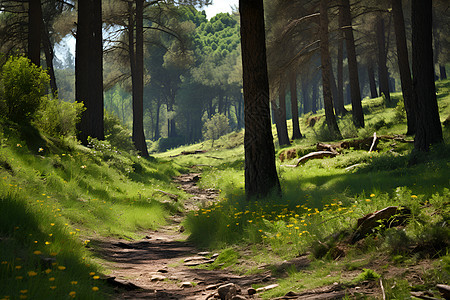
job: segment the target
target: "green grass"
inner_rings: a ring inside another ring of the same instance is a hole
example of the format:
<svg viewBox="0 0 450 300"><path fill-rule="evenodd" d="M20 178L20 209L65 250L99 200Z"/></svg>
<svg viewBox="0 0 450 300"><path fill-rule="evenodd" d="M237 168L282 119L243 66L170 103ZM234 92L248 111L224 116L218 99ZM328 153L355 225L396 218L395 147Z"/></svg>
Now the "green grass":
<svg viewBox="0 0 450 300"><path fill-rule="evenodd" d="M93 148L81 147L72 140L46 137L30 126L23 128L3 121L0 126L0 240L0 299L64 299L74 297L85 299L98 299L107 298L113 293L112 289L96 277L107 271L100 267L99 262L88 249L96 245L89 240L104 237L140 238L145 230L157 228L165 224L168 216L180 210L182 204L173 202L159 190L179 195L181 202L187 196L171 183L172 176L178 175L181 169L169 162L142 158L134 154L112 148L108 143L93 141Z"/></svg>
<svg viewBox="0 0 450 300"><path fill-rule="evenodd" d="M339 239L334 241L329 237L340 234L343 239L355 225L357 219L367 214L391 205L407 207L412 210L412 216L404 231L385 231L381 227L374 234L379 241L373 244L369 238L358 251L369 252L383 251L395 261L394 257L400 253L403 257L401 261L413 262L424 257L438 258L448 253L450 231L447 225L450 215L448 204L450 200L449 185L450 172L449 153L450 128L443 127L445 143L433 146L429 153L415 153L412 144L381 140L377 152L349 149L334 158L311 160L296 169L282 166L293 162L277 160L277 168L282 188L282 197L272 195L258 202L246 202L244 192L244 165L242 144L232 148L226 147L227 137L215 142L215 149L208 148L208 142L156 155L165 158L178 154L183 150L206 149L207 153L171 158L182 167L196 166L203 172L200 186L221 189L221 201L189 214L184 224L193 242L202 247L216 249L223 249L234 245L243 248L253 245L263 245L258 249L268 249L254 253L255 260L274 261L291 258L308 251L314 251L318 240L326 244L325 259L329 257ZM379 135L405 134L406 122L401 106L401 94L394 93L390 104L386 104L382 98L364 100L366 127L355 131L349 115L338 120L345 138L371 137L375 131ZM313 128L305 126L306 116L299 121L306 138L294 141L291 147L296 149L298 153L307 153L313 150L317 142L330 142L323 124L324 117ZM450 112L450 81L437 82L441 122ZM298 279L292 275L278 283L284 286L268 293L267 298L282 295L291 289L287 287ZM406 251L403 243L429 249L416 254ZM356 164L360 164L350 171L345 168ZM274 139L276 145L276 131L273 127ZM364 265L352 267L360 270ZM231 267L240 272L239 266ZM276 148L277 153L285 149ZM292 124L288 121L289 131ZM320 285L315 283L309 287Z"/></svg>

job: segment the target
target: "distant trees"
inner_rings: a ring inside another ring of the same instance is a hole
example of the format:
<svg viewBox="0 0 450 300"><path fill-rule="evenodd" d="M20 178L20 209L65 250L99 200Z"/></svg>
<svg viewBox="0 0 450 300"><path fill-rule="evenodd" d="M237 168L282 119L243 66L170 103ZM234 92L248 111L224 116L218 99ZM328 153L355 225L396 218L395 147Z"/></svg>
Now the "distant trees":
<svg viewBox="0 0 450 300"><path fill-rule="evenodd" d="M247 198L258 197L264 196L275 190L280 191L280 185L275 166L275 155L270 120L269 97L269 86L267 70L265 36L263 0L239 0L239 6L241 21L241 39L243 74L245 117L245 121L246 127L244 139L245 157L245 189Z"/></svg>

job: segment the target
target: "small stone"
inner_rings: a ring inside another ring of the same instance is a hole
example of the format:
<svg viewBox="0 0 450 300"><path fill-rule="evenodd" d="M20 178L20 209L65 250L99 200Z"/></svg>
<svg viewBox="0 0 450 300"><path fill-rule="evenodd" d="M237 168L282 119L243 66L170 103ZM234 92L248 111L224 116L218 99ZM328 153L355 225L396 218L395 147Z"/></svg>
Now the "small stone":
<svg viewBox="0 0 450 300"><path fill-rule="evenodd" d="M150 280L153 281L162 281L166 279L166 277L161 275L152 275Z"/></svg>
<svg viewBox="0 0 450 300"><path fill-rule="evenodd" d="M241 295L237 295L235 296L230 300L246 300L247 298Z"/></svg>
<svg viewBox="0 0 450 300"><path fill-rule="evenodd" d="M236 285L232 283L228 283L228 284L223 285L218 288L218 292L221 300L230 300L235 296L237 295L237 290Z"/></svg>
<svg viewBox="0 0 450 300"><path fill-rule="evenodd" d="M201 256L206 256L210 254L210 252L206 251L202 252L199 252L198 255Z"/></svg>
<svg viewBox="0 0 450 300"><path fill-rule="evenodd" d="M190 282L182 282L180 285L181 288L189 288L193 287L193 284Z"/></svg>
<svg viewBox="0 0 450 300"><path fill-rule="evenodd" d="M166 269L160 269L156 272L163 273L168 273L168 270Z"/></svg>

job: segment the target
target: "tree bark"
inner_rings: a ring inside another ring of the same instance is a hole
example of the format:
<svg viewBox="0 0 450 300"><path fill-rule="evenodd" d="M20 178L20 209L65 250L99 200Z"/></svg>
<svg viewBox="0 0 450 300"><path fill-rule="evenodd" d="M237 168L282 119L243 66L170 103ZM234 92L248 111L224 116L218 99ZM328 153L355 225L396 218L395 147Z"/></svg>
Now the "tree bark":
<svg viewBox="0 0 450 300"><path fill-rule="evenodd" d="M432 41L432 1L412 0L412 59L413 81L413 96L414 110L416 113L416 125L415 148L420 151L428 151L430 144L435 144L443 141L442 129L440 121L436 95L435 80Z"/></svg>
<svg viewBox="0 0 450 300"><path fill-rule="evenodd" d="M331 61L329 53L328 30L328 11L327 0L320 0L320 49L322 65L321 71L322 73L322 80L323 92L324 106L327 126L332 138L335 139L341 139L342 136L338 127L335 116L334 112L330 81L331 75Z"/></svg>
<svg viewBox="0 0 450 300"><path fill-rule="evenodd" d="M392 9L396 39L397 53L399 70L402 90L407 118L407 135L413 135L415 132L415 115L412 109L412 79L409 64L407 44L402 4L402 0L392 0Z"/></svg>
<svg viewBox="0 0 450 300"><path fill-rule="evenodd" d="M276 170L275 157L275 152L271 128L269 102L269 86L267 70L264 18L263 0L239 0L239 6L241 25L240 29L243 71L244 109L246 130L244 137L245 159L245 189L247 199L266 196L274 190L281 194L280 185Z"/></svg>
<svg viewBox="0 0 450 300"><path fill-rule="evenodd" d="M291 103L292 122L293 128L292 138L293 140L297 139L301 139L303 137L300 130L299 121L298 103L297 90L297 75L295 72L291 72L290 75L290 91L291 99L290 97Z"/></svg>
<svg viewBox="0 0 450 300"><path fill-rule="evenodd" d="M337 98L335 99L336 115L342 115L348 112L344 107L344 75L343 70L344 50L344 32L342 28L344 23L343 18L342 7L342 1L340 1L339 13L338 20L339 23L338 40L337 67Z"/></svg>
<svg viewBox="0 0 450 300"><path fill-rule="evenodd" d="M104 139L104 123L103 119L104 115L103 80L103 71L102 18L101 1L93 0L79 1L78 8L78 15L76 41L75 75L76 93L76 100L83 102L86 109L84 112L78 125L79 132L78 137L83 144L87 146L87 140L88 136L102 140Z"/></svg>
<svg viewBox="0 0 450 300"><path fill-rule="evenodd" d="M347 56L348 60L349 75L352 109L353 123L357 128L364 127L364 118L361 101L361 95L359 81L356 52L353 32L352 23L349 0L342 0L342 8L344 28L346 43Z"/></svg>
<svg viewBox="0 0 450 300"><path fill-rule="evenodd" d="M273 112L276 114L276 119L275 117L278 135L279 145L282 146L286 146L290 145L287 128L286 111L286 90L285 85L283 81L284 80L280 78L279 97L279 105L277 109Z"/></svg>
<svg viewBox="0 0 450 300"><path fill-rule="evenodd" d="M132 99L133 113L133 120L132 139L136 148L142 156L147 157L149 156L145 139L143 124L143 82L144 70L143 47L143 4L144 0L136 0L135 23L136 23L135 38L135 48L134 55L130 55L131 63L132 85L133 95ZM130 47L134 47L134 43L132 43ZM134 24L129 24L131 28ZM131 35L131 39L133 39L133 35Z"/></svg>
<svg viewBox="0 0 450 300"><path fill-rule="evenodd" d="M31 61L31 62L37 66L40 66L40 59L41 39L42 15L41 0L29 0L28 3L28 57Z"/></svg>
<svg viewBox="0 0 450 300"><path fill-rule="evenodd" d="M42 24L42 39L45 56L46 62L47 71L50 77L50 85L51 91L53 96L56 96L57 92L57 86L53 63L54 55L53 46L50 40L49 33L47 27L43 21Z"/></svg>
<svg viewBox="0 0 450 300"><path fill-rule="evenodd" d="M302 88L303 104L303 113L305 114L311 111L311 101L309 95L309 86L307 80L308 79L302 78L301 81Z"/></svg>
<svg viewBox="0 0 450 300"><path fill-rule="evenodd" d="M373 63L374 62L370 61L367 67L369 83L371 98L377 98L378 96L377 88L375 78L375 74L374 70Z"/></svg>
<svg viewBox="0 0 450 300"><path fill-rule="evenodd" d="M383 18L379 15L377 16L376 27L377 43L378 57L378 69L379 81L380 95L384 95L387 101L390 102L389 80L389 76L387 66L387 53L385 37L385 27Z"/></svg>
<svg viewBox="0 0 450 300"><path fill-rule="evenodd" d="M440 75L440 79L443 80L447 79L447 77L445 65L439 64Z"/></svg>
<svg viewBox="0 0 450 300"><path fill-rule="evenodd" d="M160 119L160 112L161 104L159 98L156 101L156 112L155 121L154 136L154 140L157 141L160 137L160 131L159 127Z"/></svg>
<svg viewBox="0 0 450 300"><path fill-rule="evenodd" d="M318 97L319 91L318 92L319 86L319 81L317 80L313 80L312 85L312 96L310 100L311 106L311 112L314 114L318 113L317 112L317 106L319 95Z"/></svg>

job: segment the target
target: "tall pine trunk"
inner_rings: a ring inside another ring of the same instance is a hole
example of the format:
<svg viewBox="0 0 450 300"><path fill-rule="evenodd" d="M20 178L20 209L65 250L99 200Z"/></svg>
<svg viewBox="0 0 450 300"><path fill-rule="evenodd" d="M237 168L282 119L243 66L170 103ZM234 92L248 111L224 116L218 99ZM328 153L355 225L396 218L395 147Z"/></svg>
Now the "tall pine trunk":
<svg viewBox="0 0 450 300"><path fill-rule="evenodd" d="M132 80L132 94L133 120L132 139L136 148L142 156L147 157L149 156L145 139L143 124L143 82L144 70L143 47L143 4L144 0L136 0L135 19L136 28L135 33L135 48L134 55L130 55ZM133 39L133 35L131 35L131 40ZM132 43L132 47L134 47L134 43Z"/></svg>
<svg viewBox="0 0 450 300"><path fill-rule="evenodd" d="M435 144L443 141L442 129L440 121L436 95L432 40L432 1L412 0L412 59L413 81L413 96L414 110L416 113L416 125L415 148L420 151L428 151L431 144Z"/></svg>
<svg viewBox="0 0 450 300"><path fill-rule="evenodd" d="M244 105L245 123L244 148L245 148L245 189L247 199L266 196L273 191L281 192L280 185L276 170L275 159L275 152L271 127L269 103L269 86L267 69L263 0L239 0L239 7L241 24L240 28L243 72Z"/></svg>
<svg viewBox="0 0 450 300"><path fill-rule="evenodd" d="M373 65L373 61L369 61L367 68L369 84L371 96L371 98L376 98L378 97L377 86L376 87L375 73Z"/></svg>
<svg viewBox="0 0 450 300"><path fill-rule="evenodd" d="M415 133L415 115L412 106L412 81L409 63L404 18L403 13L402 0L392 0L392 9L396 39L397 53L399 70L402 90L407 118L407 135L411 135Z"/></svg>
<svg viewBox="0 0 450 300"><path fill-rule="evenodd" d="M322 78L323 94L325 114L327 126L330 133L333 139L341 139L342 137L335 118L331 89L331 85L330 81L331 75L331 64L329 52L328 31L328 11L327 0L320 0L320 49L322 66L321 70L322 74Z"/></svg>
<svg viewBox="0 0 450 300"><path fill-rule="evenodd" d="M357 63L356 51L354 38L352 25L352 21L350 9L350 5L349 0L342 0L342 5L343 23L346 42L346 46L348 62L349 74L350 88L352 108L353 123L357 128L364 127L364 118L361 101L361 96Z"/></svg>
<svg viewBox="0 0 450 300"><path fill-rule="evenodd" d="M379 83L380 95L384 95L387 101L390 102L389 80L389 76L387 66L387 53L385 37L385 27L383 19L381 15L377 16L376 27L377 44L378 56L378 67Z"/></svg>
<svg viewBox="0 0 450 300"><path fill-rule="evenodd" d="M53 46L50 40L49 33L47 27L44 22L43 20L42 23L42 42L45 56L47 71L50 77L50 85L51 91L53 96L56 96L57 92L57 86L53 63L54 55Z"/></svg>
<svg viewBox="0 0 450 300"><path fill-rule="evenodd" d="M292 138L293 140L302 138L302 135L300 129L299 123L299 119L297 89L297 75L294 71L290 73L290 78L289 82L290 86L290 91L291 99L290 97L291 107L292 121L293 129Z"/></svg>
<svg viewBox="0 0 450 300"><path fill-rule="evenodd" d="M41 0L29 0L28 3L28 57L36 66L40 66L40 59L41 39L42 15Z"/></svg>
<svg viewBox="0 0 450 300"><path fill-rule="evenodd" d="M280 78L279 97L278 106L274 112L276 115L276 127L277 127L279 146L286 146L290 145L287 128L286 111L286 90L285 85L282 78Z"/></svg>
<svg viewBox="0 0 450 300"><path fill-rule="evenodd" d="M87 0L78 2L78 15L76 41L75 74L76 96L76 100L83 102L86 109L82 115L78 128L79 132L78 137L81 142L86 146L88 136L102 140L104 139L104 109L103 86L103 68L102 64L103 60L102 27L102 16L101 1L93 0Z"/></svg>
<svg viewBox="0 0 450 300"><path fill-rule="evenodd" d="M337 96L335 100L336 114L339 115L343 115L348 112L344 107L344 75L343 71L344 49L344 32L342 28L344 23L342 10L343 8L341 0L340 3L338 20L339 24L338 39L337 67Z"/></svg>

